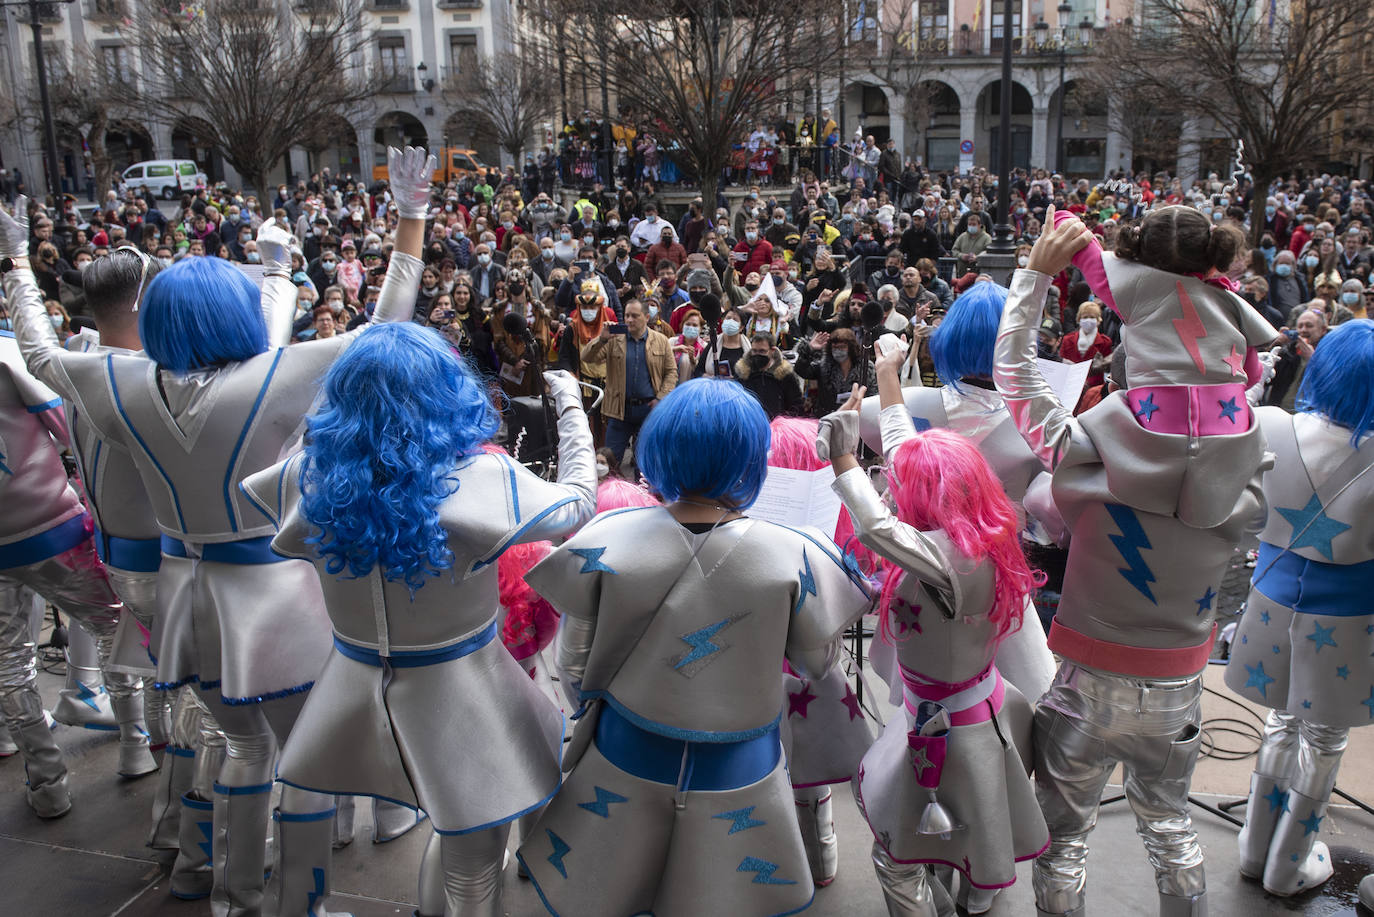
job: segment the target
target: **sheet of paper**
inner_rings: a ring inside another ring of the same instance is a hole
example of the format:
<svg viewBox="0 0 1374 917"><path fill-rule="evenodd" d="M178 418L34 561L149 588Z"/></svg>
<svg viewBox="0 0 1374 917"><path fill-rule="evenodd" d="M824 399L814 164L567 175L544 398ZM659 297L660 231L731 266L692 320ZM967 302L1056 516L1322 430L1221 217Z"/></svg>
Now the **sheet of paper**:
<svg viewBox="0 0 1374 917"><path fill-rule="evenodd" d="M834 472L827 468L812 472L775 468L770 468L758 499L749 510L749 515L775 523L792 526L811 525L832 536L837 522L840 506L839 498L830 487Z"/></svg>
<svg viewBox="0 0 1374 917"><path fill-rule="evenodd" d="M1063 406L1071 410L1076 406L1081 396L1091 365L1090 361L1075 363L1063 363L1037 358L1037 363L1043 377Z"/></svg>
<svg viewBox="0 0 1374 917"><path fill-rule="evenodd" d="M265 277L265 267L261 264L253 264L233 262L236 267L257 287L261 290L263 286Z"/></svg>

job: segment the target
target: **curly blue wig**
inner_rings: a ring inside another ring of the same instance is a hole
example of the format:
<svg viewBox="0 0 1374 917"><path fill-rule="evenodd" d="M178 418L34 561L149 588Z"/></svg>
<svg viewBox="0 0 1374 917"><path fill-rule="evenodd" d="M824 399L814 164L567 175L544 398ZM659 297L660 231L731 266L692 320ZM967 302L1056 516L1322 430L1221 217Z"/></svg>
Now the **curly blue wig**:
<svg viewBox="0 0 1374 917"><path fill-rule="evenodd" d="M310 538L331 573L362 577L379 566L387 580L403 581L413 591L452 565L454 559L439 521L438 506L459 488L453 470L459 458L476 453L496 431L499 421L485 388L436 332L405 321L370 327L332 366L324 381L325 404L307 420L306 458L301 467L302 511L305 519L321 531Z"/></svg>
<svg viewBox="0 0 1374 917"><path fill-rule="evenodd" d="M260 303L260 292L239 269L216 257L189 257L158 273L144 293L139 310L139 331L146 353L163 368L182 374L192 370L249 359L269 349L268 334Z"/></svg>
<svg viewBox="0 0 1374 917"><path fill-rule="evenodd" d="M1334 423L1352 430L1352 445L1358 448L1360 440L1374 429L1374 392L1370 389L1369 380L1374 378L1374 320L1359 319L1339 324L1321 338L1310 359L1300 387L1298 405L1301 411L1322 415Z"/></svg>
<svg viewBox="0 0 1374 917"><path fill-rule="evenodd" d="M678 386L652 410L639 435L636 459L644 478L667 503L687 495L728 504L742 510L753 504L765 480L771 435L768 417L756 399L734 380L702 377Z"/></svg>
<svg viewBox="0 0 1374 917"><path fill-rule="evenodd" d="M929 350L939 378L959 391L959 380L964 377L992 377L993 353L1003 308L1009 293L1007 288L991 282L978 282L957 298L941 323L931 336Z"/></svg>

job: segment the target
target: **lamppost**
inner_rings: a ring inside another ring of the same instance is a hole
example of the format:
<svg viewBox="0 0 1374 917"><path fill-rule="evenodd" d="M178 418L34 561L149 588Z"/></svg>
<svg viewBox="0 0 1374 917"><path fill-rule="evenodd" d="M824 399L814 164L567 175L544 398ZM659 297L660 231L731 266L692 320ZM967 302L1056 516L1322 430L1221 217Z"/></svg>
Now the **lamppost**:
<svg viewBox="0 0 1374 917"><path fill-rule="evenodd" d="M995 226L994 235L988 249L989 254L1010 255L1015 250L1013 230L1009 219L1011 203L1011 138L1013 11L1013 0L1002 0L1002 69L1000 87L1000 105L998 159L998 221Z"/></svg>
<svg viewBox="0 0 1374 917"><path fill-rule="evenodd" d="M28 7L34 44L34 57L43 121L45 156L48 178L48 187L54 203L61 192L55 129L49 96L42 34L41 7L62 3L69 3L73 0L55 0L51 3L41 3L36 0L9 0L0 4L5 7Z"/></svg>

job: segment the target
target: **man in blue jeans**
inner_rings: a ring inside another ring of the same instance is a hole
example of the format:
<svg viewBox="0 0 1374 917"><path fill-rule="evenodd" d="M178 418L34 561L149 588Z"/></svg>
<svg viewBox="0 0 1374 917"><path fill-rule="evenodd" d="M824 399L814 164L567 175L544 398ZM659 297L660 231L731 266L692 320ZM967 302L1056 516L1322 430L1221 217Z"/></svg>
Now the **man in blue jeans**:
<svg viewBox="0 0 1374 917"><path fill-rule="evenodd" d="M595 363L605 361L607 366L606 391L602 412L608 420L606 444L612 451L617 462L622 460L631 438L636 434L654 406L677 385L677 371L668 337L648 328L645 308L638 299L630 299L624 304L624 327L603 324L600 335L583 346L582 361Z"/></svg>

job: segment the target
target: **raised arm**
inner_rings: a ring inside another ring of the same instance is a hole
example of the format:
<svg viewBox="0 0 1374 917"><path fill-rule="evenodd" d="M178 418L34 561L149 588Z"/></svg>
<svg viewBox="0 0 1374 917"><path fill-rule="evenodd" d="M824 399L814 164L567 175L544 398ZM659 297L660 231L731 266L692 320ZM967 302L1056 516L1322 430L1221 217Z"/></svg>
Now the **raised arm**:
<svg viewBox="0 0 1374 917"><path fill-rule="evenodd" d="M299 247L293 235L274 221L263 222L259 229L257 242L264 269L264 281L261 294L261 307L268 331L269 344L274 347L286 347L293 337L297 290L291 279L291 257L293 250L298 251Z"/></svg>
<svg viewBox="0 0 1374 917"><path fill-rule="evenodd" d="M388 164L391 188L399 217L395 244L373 317L376 322L409 321L412 317L423 264L420 258L423 250L425 222L430 204L432 174L438 162L422 148L406 147L404 151L388 147Z"/></svg>
<svg viewBox="0 0 1374 917"><path fill-rule="evenodd" d="M0 258L12 259L13 269L3 276L3 288L16 339L30 373L58 394L69 398L74 397L74 388L63 366L63 359L69 355L61 346L55 331L48 320L43 303L43 294L38 286L27 255L29 230L27 215L27 198L22 195L16 201L13 216L0 208Z"/></svg>
<svg viewBox="0 0 1374 917"><path fill-rule="evenodd" d="M916 433L912 417L906 406L900 379L900 370L907 357L907 350L894 348L879 358L875 366L875 373L879 391L881 441L884 456L890 458L897 448Z"/></svg>
<svg viewBox="0 0 1374 917"><path fill-rule="evenodd" d="M1087 235L1088 243L1072 257L1072 263L1082 274L1095 296L1115 312L1117 308L1107 278L1104 262L1104 251L1097 238L1089 232ZM1065 210L1052 213L1052 217L1046 219L1046 224L1056 227L1067 220L1077 220L1076 215Z"/></svg>
<svg viewBox="0 0 1374 917"><path fill-rule="evenodd" d="M1062 405L1042 376L1036 362L1036 338L1042 309L1053 275L1066 267L1074 254L1088 244L1090 233L1080 221L1056 221L1038 240L1031 254L1028 268L1015 271L995 344L993 378L1022 437L1048 470L1053 471L1067 452L1078 426L1069 409Z"/></svg>

